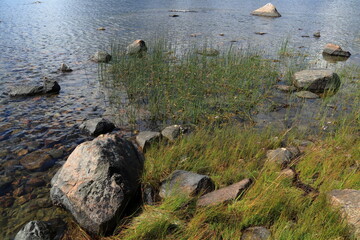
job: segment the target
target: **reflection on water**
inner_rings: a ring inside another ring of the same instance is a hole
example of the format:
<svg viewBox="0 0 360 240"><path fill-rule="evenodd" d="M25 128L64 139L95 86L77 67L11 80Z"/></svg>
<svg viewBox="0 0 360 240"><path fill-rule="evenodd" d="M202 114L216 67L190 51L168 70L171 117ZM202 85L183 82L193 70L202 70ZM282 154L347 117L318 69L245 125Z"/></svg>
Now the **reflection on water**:
<svg viewBox="0 0 360 240"><path fill-rule="evenodd" d="M0 0L0 7L0 193L1 226L6 229L0 233L0 239L7 239L11 231L16 230L31 217L45 220L51 216L44 213L50 209L47 193L49 184L42 184L37 191L33 192L28 180L39 178L48 183L58 164L45 174L26 170L19 162L22 158L40 149L46 151L61 150L61 154L53 156L57 163L61 163L76 145L88 139L79 132L76 125L85 119L100 116L105 112L107 106L114 103L113 98L122 99L115 109L130 112L140 111L146 117L146 111L134 110L128 103L126 92L120 93L98 82L97 65L89 61L89 56L97 50L110 50L111 43L127 44L139 38L149 41L158 37L164 37L173 44L186 46L194 43L202 45L207 42L219 48L232 46L240 48L250 46L264 50L271 56L276 55L284 39L289 39L290 47L308 56L309 60L317 66L335 68L340 63L329 63L323 60L321 53L324 45L329 42L339 44L343 49L353 54L345 64L360 64L360 20L358 16L360 5L357 0L321 0L317 1L307 0L272 1L283 17L275 19L250 16L251 11L267 3L267 1L203 0L160 0L150 1L106 0L43 0L42 3L33 4L34 0ZM13 99L4 94L11 85L40 83L43 76L49 76L57 79L62 88L59 96L48 96ZM66 63L75 71L67 74L60 74L55 71L62 63ZM177 12L178 18L169 17L169 9L191 9L197 12ZM313 32L321 31L321 38L312 38ZM254 32L263 32L268 34L259 35ZM102 26L106 31L97 31ZM131 118L122 120L132 122ZM301 38L307 34L310 38Z"/></svg>

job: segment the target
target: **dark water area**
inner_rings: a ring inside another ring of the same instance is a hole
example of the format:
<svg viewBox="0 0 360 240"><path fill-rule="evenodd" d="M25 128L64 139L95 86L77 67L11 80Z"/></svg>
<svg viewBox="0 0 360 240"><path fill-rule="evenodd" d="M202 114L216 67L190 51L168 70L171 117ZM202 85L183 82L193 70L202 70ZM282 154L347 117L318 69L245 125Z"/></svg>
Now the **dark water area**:
<svg viewBox="0 0 360 240"><path fill-rule="evenodd" d="M277 58L277 54L284 40L288 39L289 47L297 50L307 56L307 60L312 66L331 68L335 69L344 65L360 65L360 4L358 0L341 1L337 0L306 0L272 1L283 17L275 19L251 16L250 12L267 3L267 1L202 0L192 1L188 0L176 1L157 0L153 1L97 0L47 0L37 3L32 0L0 0L0 203L0 239L8 239L26 222L33 219L42 220L67 216L60 210L52 207L48 194L50 180L56 170L78 144L89 139L78 130L78 125L85 119L100 117L111 105L110 97L115 93L99 80L98 65L90 61L89 57L97 50L111 50L112 43L126 45L139 38L149 42L157 38L165 38L167 42L184 47L194 44L202 45L208 43L219 49L230 47L243 48L250 47L264 51L269 58ZM61 86L60 95L20 98L11 98L6 94L10 87L22 84L41 84L43 76L56 79ZM324 60L321 53L325 44L330 42L338 44L345 50L349 51L353 54L346 62L330 63ZM45 159L46 164L34 171L24 167L26 158L30 161L34 159ZM57 71L61 63L67 63L74 71L70 73L62 74ZM126 105L126 90L118 95ZM171 9L195 11L170 13ZM318 31L322 34L320 38L314 38L312 34ZM259 36L254 32L266 32ZM176 13L179 17L168 17ZM104 31L96 30L103 27Z"/></svg>

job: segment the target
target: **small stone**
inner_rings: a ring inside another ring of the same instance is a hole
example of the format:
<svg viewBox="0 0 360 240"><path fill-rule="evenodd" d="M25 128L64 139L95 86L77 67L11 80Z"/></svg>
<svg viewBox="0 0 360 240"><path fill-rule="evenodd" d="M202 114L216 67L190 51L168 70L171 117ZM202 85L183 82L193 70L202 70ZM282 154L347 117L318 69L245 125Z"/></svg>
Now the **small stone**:
<svg viewBox="0 0 360 240"><path fill-rule="evenodd" d="M97 51L91 58L92 61L99 63L106 63L110 62L110 61L112 58L112 56L108 53L104 51Z"/></svg>
<svg viewBox="0 0 360 240"><path fill-rule="evenodd" d="M286 92L293 92L297 89L293 86L283 85L277 85L274 87L281 91Z"/></svg>
<svg viewBox="0 0 360 240"><path fill-rule="evenodd" d="M13 97L28 96L32 96L42 94L44 89L43 88L45 87L41 86L33 86L19 85L21 86L17 86L10 88L9 95L9 96Z"/></svg>
<svg viewBox="0 0 360 240"><path fill-rule="evenodd" d="M79 128L83 131L84 131L93 136L99 136L97 135L108 133L112 131L115 127L115 126L113 123L106 119L102 118L94 118L96 119L91 119L86 121L79 126Z"/></svg>
<svg viewBox="0 0 360 240"><path fill-rule="evenodd" d="M219 36L225 36L225 34L224 33L220 33Z"/></svg>
<svg viewBox="0 0 360 240"><path fill-rule="evenodd" d="M169 126L163 129L161 133L163 137L164 137L170 141L174 141L180 136L181 130L181 126L179 125L171 125L173 126Z"/></svg>
<svg viewBox="0 0 360 240"><path fill-rule="evenodd" d="M309 70L305 70L294 73L293 80L294 84L298 89L310 91L316 93L322 93L326 91L334 91L338 89L341 83L339 77L336 73L331 70L327 69L313 69Z"/></svg>
<svg viewBox="0 0 360 240"><path fill-rule="evenodd" d="M270 3L267 3L267 4L260 8L255 10L251 13L253 15L267 17L281 17L281 14L279 13L274 5Z"/></svg>
<svg viewBox="0 0 360 240"><path fill-rule="evenodd" d="M174 15L169 15L169 17L179 17L179 15L173 14Z"/></svg>
<svg viewBox="0 0 360 240"><path fill-rule="evenodd" d="M60 65L59 71L64 72L69 72L73 71L67 64L63 63Z"/></svg>
<svg viewBox="0 0 360 240"><path fill-rule="evenodd" d="M241 237L241 240L265 240L270 239L271 233L267 228L258 226L256 227L252 227L245 229Z"/></svg>
<svg viewBox="0 0 360 240"><path fill-rule="evenodd" d="M319 95L316 94L309 91L299 91L301 92L296 92L295 95L300 98L309 99L315 99L319 98Z"/></svg>
<svg viewBox="0 0 360 240"><path fill-rule="evenodd" d="M273 162L274 162L281 165L285 165L289 164L294 157L295 157L293 153L286 148L277 148L279 149L272 150L268 150L266 153L266 154L268 161Z"/></svg>
<svg viewBox="0 0 360 240"><path fill-rule="evenodd" d="M134 42L127 46L126 50L126 54L131 55L135 55L140 57L144 55L143 54L147 52L147 48L146 44L144 40L138 39L139 40L135 40Z"/></svg>
<svg viewBox="0 0 360 240"><path fill-rule="evenodd" d="M41 171L46 169L52 166L53 164L52 158L51 157L48 153L43 150L38 150L36 151L31 153L23 157L20 161L21 165L23 165L27 170L34 171L40 170Z"/></svg>
<svg viewBox="0 0 360 240"><path fill-rule="evenodd" d="M312 35L316 38L320 38L321 36L320 32L316 32Z"/></svg>
<svg viewBox="0 0 360 240"><path fill-rule="evenodd" d="M251 179L244 179L241 181L226 187L217 190L206 194L199 198L197 202L197 206L201 207L206 206L211 206L222 203L225 203L229 201L233 200L237 198L251 185L252 181Z"/></svg>
<svg viewBox="0 0 360 240"><path fill-rule="evenodd" d="M145 132L140 132L136 137L136 141L139 146L144 150L149 147L152 143L159 142L161 139L161 135L159 132L143 131Z"/></svg>
<svg viewBox="0 0 360 240"><path fill-rule="evenodd" d="M215 186L212 180L208 176L182 170L176 170L165 180L161 183L160 190L159 194L161 198L167 197L179 191L189 196L195 196L199 194L204 194L214 190Z"/></svg>
<svg viewBox="0 0 360 240"><path fill-rule="evenodd" d="M342 48L338 45L330 43L328 43L325 47L323 51L323 54L332 55L330 56L344 57L346 58L351 56L350 52L342 50Z"/></svg>
<svg viewBox="0 0 360 240"><path fill-rule="evenodd" d="M51 240L51 234L47 224L45 222L41 221L32 221L28 223L16 234L14 240Z"/></svg>
<svg viewBox="0 0 360 240"><path fill-rule="evenodd" d="M255 32L255 34L260 35L265 35L267 33L263 32Z"/></svg>
<svg viewBox="0 0 360 240"><path fill-rule="evenodd" d="M64 153L64 150L62 149L53 149L49 151L48 150L48 154L53 158L56 159L62 157Z"/></svg>
<svg viewBox="0 0 360 240"><path fill-rule="evenodd" d="M103 31L107 30L103 27L100 27L96 29L99 31Z"/></svg>

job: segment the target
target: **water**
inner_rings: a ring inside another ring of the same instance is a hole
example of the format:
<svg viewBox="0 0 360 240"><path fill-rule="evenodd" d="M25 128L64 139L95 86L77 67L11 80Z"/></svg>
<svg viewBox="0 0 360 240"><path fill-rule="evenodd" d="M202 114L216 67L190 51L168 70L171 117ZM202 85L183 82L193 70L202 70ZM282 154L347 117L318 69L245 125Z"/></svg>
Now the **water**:
<svg viewBox="0 0 360 240"><path fill-rule="evenodd" d="M358 0L321 0L317 1L305 0L273 1L282 17L274 19L250 16L251 11L267 3L267 1L203 0L192 1L188 0L176 1L159 0L151 1L97 0L44 0L41 4L23 0L0 0L0 6L0 178L0 239L7 239L23 224L31 219L45 220L58 216L67 216L63 211L51 207L48 197L49 182L53 174L70 153L75 146L89 138L81 134L76 126L85 119L101 116L109 105L109 90L98 81L98 65L89 61L89 56L98 50L110 50L111 43L119 43L125 45L139 38L150 41L156 38L165 38L174 45L203 44L207 42L219 48L232 46L239 48L252 47L265 50L270 58L274 58L285 38L289 40L289 47L309 56L310 62L317 66L335 68L342 63L332 64L323 60L321 53L324 45L329 42L338 44L353 54L346 64L360 64L360 5ZM5 94L10 87L20 84L40 84L43 76L55 77L62 88L59 95L11 99ZM55 166L46 171L35 172L24 169L20 162L23 157L40 150L47 152L54 150L61 152L54 157L52 162ZM56 71L61 63L67 63L75 71L62 75ZM37 179L42 181L41 187L34 189L29 179ZM171 13L169 9L185 9L196 11ZM321 37L317 39L311 36L317 31L321 31ZM257 35L253 32L266 32L266 35ZM172 14L179 14L176 18L168 16ZM99 27L104 27L106 31L98 31ZM120 97L126 99L126 93L122 93Z"/></svg>

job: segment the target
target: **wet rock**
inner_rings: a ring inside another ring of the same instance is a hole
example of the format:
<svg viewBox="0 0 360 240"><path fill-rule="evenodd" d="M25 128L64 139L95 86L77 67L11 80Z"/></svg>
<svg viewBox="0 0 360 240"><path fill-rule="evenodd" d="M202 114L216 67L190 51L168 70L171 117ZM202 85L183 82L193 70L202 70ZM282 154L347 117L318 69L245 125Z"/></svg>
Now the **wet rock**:
<svg viewBox="0 0 360 240"><path fill-rule="evenodd" d="M309 99L316 99L320 97L316 94L309 91L299 91L301 92L296 92L295 95L300 98Z"/></svg>
<svg viewBox="0 0 360 240"><path fill-rule="evenodd" d="M217 50L212 48L207 48L200 50L196 51L196 53L204 56L217 56L221 53Z"/></svg>
<svg viewBox="0 0 360 240"><path fill-rule="evenodd" d="M63 63L60 65L59 71L64 72L69 72L73 71L67 64Z"/></svg>
<svg viewBox="0 0 360 240"><path fill-rule="evenodd" d="M53 165L54 163L51 156L45 151L43 150L38 150L36 151L31 153L25 156L21 159L20 160L21 165L22 165L28 170L32 171L36 171L41 170L39 171L45 170Z"/></svg>
<svg viewBox="0 0 360 240"><path fill-rule="evenodd" d="M342 50L342 48L338 45L330 43L328 43L325 47L323 51L323 54L332 55L330 56L344 57L346 58L351 56L350 52Z"/></svg>
<svg viewBox="0 0 360 240"><path fill-rule="evenodd" d="M108 133L112 131L115 127L115 126L113 123L106 119L102 118L94 118L96 119L91 119L86 121L79 126L79 128L83 131L84 131L93 136L99 136L97 135Z"/></svg>
<svg viewBox="0 0 360 240"><path fill-rule="evenodd" d="M255 10L251 13L253 15L267 17L281 17L281 14L279 13L274 5L270 3L267 3L267 4L260 8Z"/></svg>
<svg viewBox="0 0 360 240"><path fill-rule="evenodd" d="M64 153L64 150L62 149L53 149L49 151L48 150L48 154L53 158L56 159L62 157Z"/></svg>
<svg viewBox="0 0 360 240"><path fill-rule="evenodd" d="M8 192L8 191L11 186L11 184L14 180L15 179L11 176L0 176L0 196L3 195L7 192Z"/></svg>
<svg viewBox="0 0 360 240"><path fill-rule="evenodd" d="M56 94L60 92L61 88L57 82L49 78L46 78L45 76L44 81L44 93L48 94L52 93Z"/></svg>
<svg viewBox="0 0 360 240"><path fill-rule="evenodd" d="M282 148L277 148L279 149L269 150L268 150L266 154L268 161L277 163L278 164L283 165L283 166L288 164L296 157L297 157L300 152L298 151L297 150L296 153L294 149Z"/></svg>
<svg viewBox="0 0 360 240"><path fill-rule="evenodd" d="M145 53L147 52L147 47L145 41L138 39L139 40L135 40L134 42L127 46L126 50L126 54L130 55L134 55L141 56Z"/></svg>
<svg viewBox="0 0 360 240"><path fill-rule="evenodd" d="M110 54L104 51L97 51L91 58L92 61L99 63L107 63L111 61L112 57Z"/></svg>
<svg viewBox="0 0 360 240"><path fill-rule="evenodd" d="M293 79L294 85L299 89L309 91L315 93L322 93L326 91L334 91L338 89L341 83L338 75L334 72L330 70L326 69L314 69L310 70L306 70L300 71L295 73Z"/></svg>
<svg viewBox="0 0 360 240"><path fill-rule="evenodd" d="M84 228L92 233L99 234L104 234L111 233L120 219L127 205L130 201L134 201L133 197L137 191L139 186L139 179L141 175L143 167L143 157L137 150L132 143L116 135L108 134L98 136L92 141L85 142L76 147L64 164L56 174L51 181L52 187L50 193L51 198L54 204L62 206L72 213L77 222Z"/></svg>
<svg viewBox="0 0 360 240"><path fill-rule="evenodd" d="M320 32L316 32L312 35L316 38L320 38L321 36Z"/></svg>
<svg viewBox="0 0 360 240"><path fill-rule="evenodd" d="M161 134L159 132L143 131L145 132L140 132L136 137L136 141L139 146L145 151L150 145L156 142L159 142L161 138Z"/></svg>
<svg viewBox="0 0 360 240"><path fill-rule="evenodd" d="M165 180L161 183L160 190L159 194L161 198L164 198L175 193L179 191L190 196L195 196L199 194L205 194L214 190L215 186L212 180L208 176L182 170L176 170Z"/></svg>
<svg viewBox="0 0 360 240"><path fill-rule="evenodd" d="M330 192L328 194L331 204L336 208L340 208L342 215L347 221L349 225L353 228L356 238L360 238L360 190L350 189L344 189L342 190L333 190Z"/></svg>
<svg viewBox="0 0 360 240"><path fill-rule="evenodd" d="M167 127L162 130L161 135L170 141L173 141L179 137L181 132L181 126L179 125L172 125Z"/></svg>
<svg viewBox="0 0 360 240"><path fill-rule="evenodd" d="M51 240L51 236L50 231L47 224L45 222L41 221L31 221L25 225L16 235L14 240Z"/></svg>
<svg viewBox="0 0 360 240"><path fill-rule="evenodd" d="M286 92L293 92L297 89L293 86L283 85L277 85L274 87L281 91Z"/></svg>
<svg viewBox="0 0 360 240"><path fill-rule="evenodd" d="M168 16L170 17L179 17L179 15L175 14L171 15Z"/></svg>
<svg viewBox="0 0 360 240"><path fill-rule="evenodd" d="M237 198L251 185L252 181L251 179L244 179L241 181L231 185L206 194L199 198L198 203L197 201L197 206L203 207L204 206L210 206L222 203L225 203L229 201L233 200Z"/></svg>
<svg viewBox="0 0 360 240"><path fill-rule="evenodd" d="M103 27L100 27L96 29L99 31L103 31L107 30Z"/></svg>
<svg viewBox="0 0 360 240"><path fill-rule="evenodd" d="M12 206L15 200L13 197L9 196L1 196L0 199L0 207L3 208L8 208Z"/></svg>
<svg viewBox="0 0 360 240"><path fill-rule="evenodd" d="M241 240L265 240L270 239L271 233L267 228L258 226L256 227L252 227L245 229L241 237Z"/></svg>
<svg viewBox="0 0 360 240"><path fill-rule="evenodd" d="M10 89L9 94L11 97L26 96L32 96L36 95L43 94L43 86L33 86L19 85L21 86L16 86Z"/></svg>

